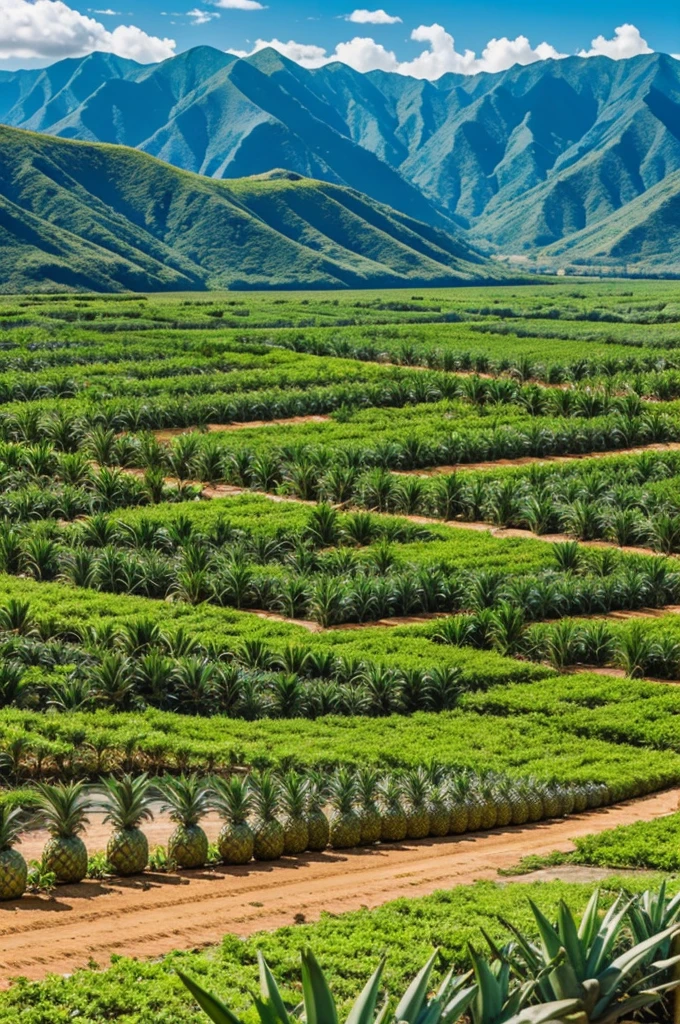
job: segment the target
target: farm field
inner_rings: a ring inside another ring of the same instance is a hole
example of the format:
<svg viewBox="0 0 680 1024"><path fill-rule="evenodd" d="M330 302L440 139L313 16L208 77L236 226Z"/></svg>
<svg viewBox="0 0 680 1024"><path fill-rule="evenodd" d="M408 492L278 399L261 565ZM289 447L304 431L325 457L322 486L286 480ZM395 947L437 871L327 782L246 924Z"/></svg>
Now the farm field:
<svg viewBox="0 0 680 1024"><path fill-rule="evenodd" d="M464 938L501 912L536 934L523 887L497 884L497 873L520 862L618 869L678 870L676 804L680 766L680 283L564 281L525 286L334 293L0 296L0 898L0 1022L142 1020L145 1013L166 1024L202 1019L172 971L185 967L243 1009L257 944L292 991L299 949L310 940L346 1007L358 980L346 961L365 957L379 927L394 950L388 975L398 988L439 944L438 976L464 962ZM564 881L532 886L538 903L552 919L560 897L581 914L592 889ZM392 938L400 914L428 922L413 949ZM44 979L87 966L89 956L105 971ZM161 960L109 964L109 953ZM206 955L180 952L222 940ZM143 983L126 993L126 981L136 969ZM606 881L605 901L620 883ZM186 903L186 928L175 921Z"/></svg>

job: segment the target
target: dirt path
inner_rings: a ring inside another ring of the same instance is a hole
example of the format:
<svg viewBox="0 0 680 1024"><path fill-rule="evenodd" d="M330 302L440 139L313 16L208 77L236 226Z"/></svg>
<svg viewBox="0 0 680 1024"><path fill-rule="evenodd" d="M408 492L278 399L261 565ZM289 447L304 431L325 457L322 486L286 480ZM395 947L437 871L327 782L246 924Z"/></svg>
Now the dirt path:
<svg viewBox="0 0 680 1024"><path fill-rule="evenodd" d="M209 433L226 432L257 428L289 426L312 423L322 423L330 421L330 415L311 414L307 415L267 420L235 421L227 424L211 423L205 427L205 431ZM179 436L199 432L202 428L196 426L188 427L166 428L151 431L159 442L167 442Z"/></svg>
<svg viewBox="0 0 680 1024"><path fill-rule="evenodd" d="M496 879L498 870L511 867L526 855L572 850L572 838L640 820L651 820L677 810L680 788L635 801L557 821L438 840L428 840L347 852L331 851L236 869L221 868L178 875L149 874L129 881L105 882L90 881L78 886L60 888L53 897L26 897L14 903L0 904L0 984L7 986L10 978L21 975L37 980L49 972L70 973L92 959L105 968L112 953L152 959L175 949L191 949L219 942L227 931L243 936L293 923L318 919L322 911L334 913L376 906L402 896L415 896L482 879ZM153 844L165 839L170 825L158 820L148 830ZM91 849L103 846L107 832L96 822L88 839ZM37 854L42 836L34 836L24 844L24 854ZM208 830L213 836L218 823L210 820Z"/></svg>

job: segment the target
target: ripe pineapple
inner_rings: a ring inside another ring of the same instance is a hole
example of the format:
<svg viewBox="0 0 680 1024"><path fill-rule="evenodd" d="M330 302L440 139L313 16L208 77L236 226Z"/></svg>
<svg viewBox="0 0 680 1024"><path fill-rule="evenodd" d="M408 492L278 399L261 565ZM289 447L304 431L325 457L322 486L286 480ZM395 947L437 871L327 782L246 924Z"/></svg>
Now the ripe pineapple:
<svg viewBox="0 0 680 1024"><path fill-rule="evenodd" d="M337 849L344 849L359 846L361 841L361 820L354 808L357 792L355 779L353 773L345 768L341 768L337 772L332 782L331 791L331 803L333 809L330 820L330 846Z"/></svg>
<svg viewBox="0 0 680 1024"><path fill-rule="evenodd" d="M529 819L529 807L521 785L515 782L511 782L509 786L508 795L510 801L511 811L511 823L514 825L523 825L527 823Z"/></svg>
<svg viewBox="0 0 680 1024"><path fill-rule="evenodd" d="M325 850L329 844L330 834L330 825L323 808L328 798L328 788L324 776L319 772L311 772L309 778L309 785L307 793L307 802L306 817L308 829L308 849L317 852Z"/></svg>
<svg viewBox="0 0 680 1024"><path fill-rule="evenodd" d="M79 883L86 877L88 865L88 854L85 844L80 836L88 823L87 815L90 804L85 793L83 782L51 785L41 783L37 787L39 798L39 822L51 834L43 852L43 865L46 871L54 873L57 881L63 883Z"/></svg>
<svg viewBox="0 0 680 1024"><path fill-rule="evenodd" d="M561 814L561 802L557 788L553 785L549 783L543 783L540 788L540 795L543 803L544 817L549 818L559 817Z"/></svg>
<svg viewBox="0 0 680 1024"><path fill-rule="evenodd" d="M574 804L574 811L579 814L588 808L588 796L587 787L580 783L573 786Z"/></svg>
<svg viewBox="0 0 680 1024"><path fill-rule="evenodd" d="M253 802L255 818L253 824L254 846L253 852L256 860L269 861L280 858L284 852L285 844L284 829L276 815L279 805L279 789L271 772L267 770L252 779Z"/></svg>
<svg viewBox="0 0 680 1024"><path fill-rule="evenodd" d="M512 820L512 805L510 795L511 785L510 780L500 777L492 785L492 794L496 808L496 820L495 827L504 827L510 824Z"/></svg>
<svg viewBox="0 0 680 1024"><path fill-rule="evenodd" d="M198 822L210 811L211 795L209 786L195 774L183 775L177 778L168 777L158 785L164 801L162 811L170 811L170 818L177 825L168 840L168 855L180 868L187 869L204 867L208 853L208 840L205 832Z"/></svg>
<svg viewBox="0 0 680 1024"><path fill-rule="evenodd" d="M467 778L463 776L455 776L449 784L450 798L450 811L449 834L459 835L473 829L470 820L469 810L470 806L470 790Z"/></svg>
<svg viewBox="0 0 680 1024"><path fill-rule="evenodd" d="M544 818L545 814L543 802L538 783L533 779L527 779L522 782L521 791L526 801L528 810L528 821L533 822L538 821Z"/></svg>
<svg viewBox="0 0 680 1024"><path fill-rule="evenodd" d="M405 776L403 782L403 790L406 806L407 828L407 838L412 839L421 839L427 837L430 832L430 817L428 805L429 789L427 774L421 767L409 771Z"/></svg>
<svg viewBox="0 0 680 1024"><path fill-rule="evenodd" d="M252 794L248 782L237 776L232 776L227 780L217 777L212 780L212 805L224 822L217 839L217 847L224 863L235 865L247 864L253 858L254 842L253 832L247 820L252 804Z"/></svg>
<svg viewBox="0 0 680 1024"><path fill-rule="evenodd" d="M24 824L23 814L20 808L9 809L0 803L0 900L12 900L20 897L25 893L27 882L27 865L22 855L12 847L20 841L19 836Z"/></svg>
<svg viewBox="0 0 680 1024"><path fill-rule="evenodd" d="M284 853L292 855L302 853L307 849L309 841L309 828L305 814L306 810L308 783L304 776L294 771L289 771L280 782L280 802L282 810L282 822L284 833Z"/></svg>
<svg viewBox="0 0 680 1024"><path fill-rule="evenodd" d="M112 823L114 830L107 845L107 859L116 874L126 876L141 873L148 864L149 847L147 838L139 827L142 821L150 820L153 816L151 808L152 797L150 784L147 773L134 777L126 774L119 780L113 778L105 779L102 784L105 800L106 813L103 821Z"/></svg>
<svg viewBox="0 0 680 1024"><path fill-rule="evenodd" d="M440 837L446 836L449 832L451 823L451 808L448 802L444 788L439 786L435 786L430 789L429 800L430 832L431 836Z"/></svg>
<svg viewBox="0 0 680 1024"><path fill-rule="evenodd" d="M379 841L381 837L381 817L377 802L378 797L380 777L378 772L369 765L358 770L356 777L358 804L358 811L360 819L361 837L361 845L371 845Z"/></svg>
<svg viewBox="0 0 680 1024"><path fill-rule="evenodd" d="M478 788L478 794L481 804L481 818L480 827L484 830L489 830L495 828L497 821L497 811L492 784L487 781L480 784Z"/></svg>
<svg viewBox="0 0 680 1024"><path fill-rule="evenodd" d="M573 785L564 785L560 787L562 800L562 812L565 817L573 814L575 806L575 793Z"/></svg>
<svg viewBox="0 0 680 1024"><path fill-rule="evenodd" d="M402 803L401 786L395 776L389 776L381 782L380 790L381 812L381 841L386 842L399 842L406 838L408 827L407 817Z"/></svg>

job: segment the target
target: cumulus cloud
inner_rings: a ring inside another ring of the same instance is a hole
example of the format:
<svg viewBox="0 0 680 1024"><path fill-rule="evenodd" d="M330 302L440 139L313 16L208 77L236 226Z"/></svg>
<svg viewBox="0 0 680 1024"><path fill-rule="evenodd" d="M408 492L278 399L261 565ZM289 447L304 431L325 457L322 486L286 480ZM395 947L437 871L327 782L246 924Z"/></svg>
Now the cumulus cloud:
<svg viewBox="0 0 680 1024"><path fill-rule="evenodd" d="M225 9L231 9L247 11L265 10L266 6L256 0L213 0L216 6Z"/></svg>
<svg viewBox="0 0 680 1024"><path fill-rule="evenodd" d="M474 74L480 71L501 71L517 63L525 64L544 59L562 57L555 48L544 42L533 49L526 37L520 36L513 40L492 38L479 58L470 50L460 53L456 51L453 37L437 24L429 26L420 26L410 34L414 41L429 44L428 48L411 61L400 62L395 53L369 37L357 37L338 44L332 54L319 46L299 44L292 40L284 44L278 39L267 41L258 38L250 54L269 46L308 68L316 68L335 61L340 61L362 72L380 70L433 80L448 72L463 74ZM241 57L249 56L248 51L230 51Z"/></svg>
<svg viewBox="0 0 680 1024"><path fill-rule="evenodd" d="M210 22L212 19L221 17L218 12L210 12L196 8L187 12L187 17L191 18L192 20L191 24L195 26L203 25Z"/></svg>
<svg viewBox="0 0 680 1024"><path fill-rule="evenodd" d="M383 9L372 11L365 9L355 9L352 13L346 16L345 20L351 22L361 24L394 25L392 24L402 23L402 19L397 16L391 16Z"/></svg>
<svg viewBox="0 0 680 1024"><path fill-rule="evenodd" d="M606 39L602 34L591 41L591 49L587 51L583 50L578 53L580 57L607 56L616 60L653 52L637 27L628 23L615 28L613 39Z"/></svg>
<svg viewBox="0 0 680 1024"><path fill-rule="evenodd" d="M413 30L410 37L414 42L427 44L418 56L408 61L400 61L395 53L369 37L357 37L337 44L333 52L313 44L300 44L293 40L287 41L258 39L250 51L227 51L243 57L270 46L306 68L317 68L335 61L343 62L361 72L383 70L423 79L434 80L447 73L471 75L483 72L500 72L516 65L525 65L548 59L562 59L567 56L545 40L534 46L525 35L518 35L515 39L491 38L480 54L468 49L461 52L457 50L454 38L442 25L421 25ZM635 26L627 24L616 28L613 39L608 40L601 36L593 40L590 50L582 50L578 55L582 57L606 55L614 59L620 59L652 51Z"/></svg>
<svg viewBox="0 0 680 1024"><path fill-rule="evenodd" d="M176 43L172 39L150 36L135 25L121 25L110 31L94 18L87 17L60 0L3 0L0 4L0 59L58 59L81 56L97 50L112 53L144 63L153 63L175 55Z"/></svg>

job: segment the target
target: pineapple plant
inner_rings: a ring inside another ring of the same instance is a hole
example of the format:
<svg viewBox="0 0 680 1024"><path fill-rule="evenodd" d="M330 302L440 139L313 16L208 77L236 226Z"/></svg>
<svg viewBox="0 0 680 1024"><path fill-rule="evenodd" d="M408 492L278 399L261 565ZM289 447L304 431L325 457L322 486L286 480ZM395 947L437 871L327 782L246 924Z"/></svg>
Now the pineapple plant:
<svg viewBox="0 0 680 1024"><path fill-rule="evenodd" d="M307 793L306 817L308 829L308 849L317 852L325 850L329 844L330 834L330 825L323 808L328 798L328 789L326 781L322 773L318 772L311 772L309 776L309 783Z"/></svg>
<svg viewBox="0 0 680 1024"><path fill-rule="evenodd" d="M341 768L337 772L332 782L330 796L332 808L329 839L331 847L338 849L344 849L359 846L361 841L361 820L354 808L357 792L355 779L353 773L348 768Z"/></svg>
<svg viewBox="0 0 680 1024"><path fill-rule="evenodd" d="M284 828L276 816L279 806L279 789L273 776L269 769L252 778L254 817L253 828L254 844L253 853L256 860L269 861L277 859L283 855L285 846Z"/></svg>
<svg viewBox="0 0 680 1024"><path fill-rule="evenodd" d="M372 845L380 840L382 825L378 801L380 776L376 770L368 765L357 771L356 778L361 834L361 845Z"/></svg>
<svg viewBox="0 0 680 1024"><path fill-rule="evenodd" d="M450 800L450 811L449 834L460 835L472 829L469 812L470 806L470 795L468 781L465 776L459 776L452 779L449 786Z"/></svg>
<svg viewBox="0 0 680 1024"><path fill-rule="evenodd" d="M528 821L533 822L541 820L545 815L543 800L536 780L528 779L522 783L521 792L526 801L528 810Z"/></svg>
<svg viewBox="0 0 680 1024"><path fill-rule="evenodd" d="M428 804L429 790L428 777L423 768L419 767L408 772L403 779L403 791L406 803L407 835L408 839L421 839L427 837L430 832L430 816Z"/></svg>
<svg viewBox="0 0 680 1024"><path fill-rule="evenodd" d="M449 805L444 788L440 786L434 786L430 789L429 800L430 832L431 836L440 837L446 836L449 832L451 823L451 808Z"/></svg>
<svg viewBox="0 0 680 1024"><path fill-rule="evenodd" d="M280 781L280 804L282 812L281 822L284 832L284 853L292 855L302 853L307 849L309 841L309 829L306 815L308 783L307 779L299 773L293 770L286 773Z"/></svg>
<svg viewBox="0 0 680 1024"><path fill-rule="evenodd" d="M560 787L562 802L562 812L565 817L573 814L575 807L575 791L573 785L562 785Z"/></svg>
<svg viewBox="0 0 680 1024"><path fill-rule="evenodd" d="M492 785L492 793L496 808L496 827L504 827L510 824L512 820L512 807L510 795L511 784L507 778L499 777Z"/></svg>
<svg viewBox="0 0 680 1024"><path fill-rule="evenodd" d="M170 818L176 826L169 838L167 850L169 858L181 869L201 868L205 865L208 854L208 840L205 832L198 822L210 811L211 801L211 792L204 780L195 774L181 775L177 778L169 777L163 780L158 787L164 802L161 810L170 812Z"/></svg>
<svg viewBox="0 0 680 1024"><path fill-rule="evenodd" d="M407 817L402 802L401 786L398 779L394 776L389 776L381 782L380 790L381 812L381 840L385 842L398 842L406 838L408 827Z"/></svg>
<svg viewBox="0 0 680 1024"><path fill-rule="evenodd" d="M127 876L143 872L148 863L149 847L147 838L141 829L140 824L153 818L151 807L152 797L148 775L144 773L136 777L126 774L120 779L111 778L103 780L102 784L105 800L105 823L110 822L113 826L113 831L107 845L107 859L115 874Z"/></svg>
<svg viewBox="0 0 680 1024"><path fill-rule="evenodd" d="M492 783L487 780L481 783L478 787L478 792L481 803L481 820L480 825L481 829L486 830L493 829L497 823L497 809L494 797L494 792Z"/></svg>
<svg viewBox="0 0 680 1024"><path fill-rule="evenodd" d="M248 820L252 804L252 792L247 780L235 775L226 780L217 777L212 781L213 791L212 804L224 822L217 839L218 852L224 863L234 865L245 865L253 858L254 848L254 835Z"/></svg>
<svg viewBox="0 0 680 1024"><path fill-rule="evenodd" d="M555 818L561 816L561 802L557 788L553 785L549 783L543 783L540 787L540 795L542 800L544 813L544 818Z"/></svg>
<svg viewBox="0 0 680 1024"><path fill-rule="evenodd" d="M21 809L17 807L11 809L0 803L0 900L12 900L21 897L26 890L28 869L25 858L13 847L20 842L19 836L24 824L24 817Z"/></svg>
<svg viewBox="0 0 680 1024"><path fill-rule="evenodd" d="M580 783L573 787L574 801L574 811L578 813L582 812L588 808L588 794L586 785Z"/></svg>
<svg viewBox="0 0 680 1024"><path fill-rule="evenodd" d="M510 801L511 811L511 823L514 825L522 825L527 823L529 819L529 808L527 800L521 785L511 781L508 791L508 797Z"/></svg>
<svg viewBox="0 0 680 1024"><path fill-rule="evenodd" d="M82 781L51 785L43 783L37 785L39 801L38 816L41 825L49 831L50 837L43 851L42 863L45 870L54 874L57 882L74 884L82 881L86 877L88 866L88 853L81 835L88 823L89 802Z"/></svg>

